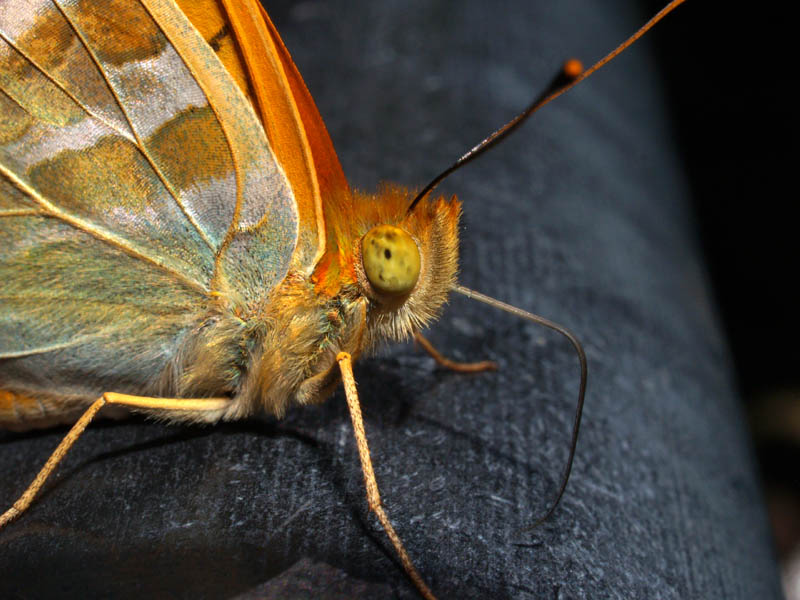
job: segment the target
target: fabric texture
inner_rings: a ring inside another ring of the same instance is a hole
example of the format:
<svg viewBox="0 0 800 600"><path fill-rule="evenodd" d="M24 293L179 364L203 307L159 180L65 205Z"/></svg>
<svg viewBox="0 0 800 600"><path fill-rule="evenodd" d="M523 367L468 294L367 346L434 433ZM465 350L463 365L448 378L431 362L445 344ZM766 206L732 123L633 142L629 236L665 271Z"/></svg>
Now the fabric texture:
<svg viewBox="0 0 800 600"><path fill-rule="evenodd" d="M578 361L567 343L553 333L465 299L455 298L428 336L441 351L458 360L493 359L501 365L497 373L466 375L443 371L411 344L392 347L355 366L367 434L385 507L422 576L440 598L780 598L779 580L746 427L691 221L690 194L648 39L542 112L503 145L442 183L440 191L463 199L461 283L557 321L577 332L589 358L589 388L575 465L562 505L543 526L526 530L547 508L557 489L567 452L578 382ZM168 597L185 598L416 598L377 521L367 511L362 477L342 389L322 406L294 408L286 418L206 427L171 427L136 419L91 425L29 512L0 534L0 598ZM650 17L623 1L595 4L468 1L456 4L438 1L271 4L266 5L319 106L353 187L372 190L382 179L420 186L528 103L566 58L598 59ZM0 436L0 500L14 501L65 433L63 429Z"/></svg>

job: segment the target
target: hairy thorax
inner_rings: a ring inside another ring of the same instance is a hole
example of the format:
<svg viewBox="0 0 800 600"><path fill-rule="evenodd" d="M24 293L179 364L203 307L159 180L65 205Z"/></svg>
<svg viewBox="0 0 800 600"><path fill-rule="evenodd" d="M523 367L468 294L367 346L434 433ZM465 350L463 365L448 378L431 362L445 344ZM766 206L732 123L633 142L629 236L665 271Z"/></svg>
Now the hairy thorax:
<svg viewBox="0 0 800 600"><path fill-rule="evenodd" d="M356 359L383 341L405 339L437 317L457 274L457 230L460 205L456 199L426 201L414 214L406 215L408 192L390 187L377 196L353 196L353 205L329 235L338 237L310 275L292 270L263 300L249 304L236 296L236 290L222 290L208 318L191 334L159 379L153 392L161 396L196 397L227 395L234 401L222 412L194 416L207 421L236 419L261 412L282 416L292 403L305 404L323 401L340 381L336 356L344 350ZM401 295L386 296L372 286L362 265L361 242L368 231L387 224L403 229L420 251L420 274L412 289ZM168 417L185 420L187 416L175 413Z"/></svg>

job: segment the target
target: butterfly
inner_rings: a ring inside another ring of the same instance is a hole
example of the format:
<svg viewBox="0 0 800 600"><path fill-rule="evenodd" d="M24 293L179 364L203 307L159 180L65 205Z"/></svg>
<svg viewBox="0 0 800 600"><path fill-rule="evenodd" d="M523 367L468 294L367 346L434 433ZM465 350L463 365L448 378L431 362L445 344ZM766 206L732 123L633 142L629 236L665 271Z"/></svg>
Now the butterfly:
<svg viewBox="0 0 800 600"><path fill-rule="evenodd" d="M350 190L320 116L269 19L256 3L225 3L232 27L256 42L244 47L244 66L257 74L245 89L176 4L165 0L51 3L33 1L2 6L2 153L0 157L3 238L2 275L7 284L0 307L0 389L5 423L38 425L75 420L92 401L133 407L173 421L206 422L241 419L263 411L282 416L291 402L311 404L324 400L338 383L341 367L348 382L347 363L386 339L404 339L434 320L455 282L460 204L453 199L422 197L397 186L383 188L379 197ZM385 516L378 515L419 589L426 591ZM372 494L370 508L381 509Z"/></svg>

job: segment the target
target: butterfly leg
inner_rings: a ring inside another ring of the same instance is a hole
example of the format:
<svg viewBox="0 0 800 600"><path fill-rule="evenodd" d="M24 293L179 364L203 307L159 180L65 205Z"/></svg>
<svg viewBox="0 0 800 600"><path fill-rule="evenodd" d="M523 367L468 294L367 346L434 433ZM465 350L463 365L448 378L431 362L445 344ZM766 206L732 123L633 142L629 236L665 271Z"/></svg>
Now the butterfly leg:
<svg viewBox="0 0 800 600"><path fill-rule="evenodd" d="M497 370L497 365L494 361L466 362L459 362L449 359L443 355L432 345L430 341L417 331L414 335L415 340L440 366L457 372L468 373L480 372L492 370Z"/></svg>
<svg viewBox="0 0 800 600"><path fill-rule="evenodd" d="M406 572L424 598L431 600L435 600L435 596L424 582L412 563L400 539L383 508L372 464L366 437L355 380L353 374L351 357L347 352L342 352L337 355L337 359L342 375L348 405L352 421L365 482L368 504L370 510L374 512L394 547Z"/></svg>
<svg viewBox="0 0 800 600"><path fill-rule="evenodd" d="M147 409L181 411L186 410L196 411L221 410L232 400L225 398L188 399L148 398L108 392L93 402L65 436L48 459L43 467L28 487L12 506L0 516L0 529L27 509L45 482L100 410L107 404L114 404L143 409Z"/></svg>

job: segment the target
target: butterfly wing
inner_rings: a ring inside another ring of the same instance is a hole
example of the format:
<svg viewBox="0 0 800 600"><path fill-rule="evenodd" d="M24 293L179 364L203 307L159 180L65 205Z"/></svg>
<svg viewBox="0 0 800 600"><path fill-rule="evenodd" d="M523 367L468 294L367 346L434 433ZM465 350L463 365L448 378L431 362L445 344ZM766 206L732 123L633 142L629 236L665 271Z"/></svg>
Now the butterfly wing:
<svg viewBox="0 0 800 600"><path fill-rule="evenodd" d="M325 211L334 210L351 193L323 120L303 80L263 6L256 0L178 0L179 4L218 54L228 70L251 101L265 128L270 144L287 176L297 203L300 226L299 239L293 262L294 267L309 273L317 263L326 246Z"/></svg>
<svg viewBox="0 0 800 600"><path fill-rule="evenodd" d="M129 0L77 1L22 0L0 4L0 300L0 388L69 396L88 396L110 389L137 390L149 383L177 351L183 335L200 324L208 312L209 298L234 292L245 302L262 300L287 271L297 242L298 214L292 190L251 107L217 58L176 6L169 0Z"/></svg>

